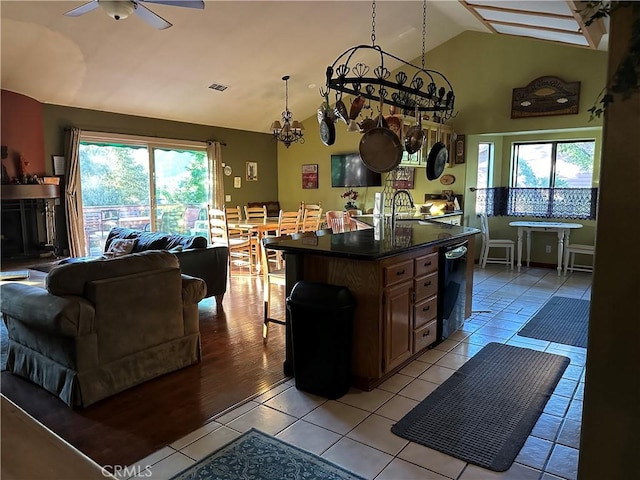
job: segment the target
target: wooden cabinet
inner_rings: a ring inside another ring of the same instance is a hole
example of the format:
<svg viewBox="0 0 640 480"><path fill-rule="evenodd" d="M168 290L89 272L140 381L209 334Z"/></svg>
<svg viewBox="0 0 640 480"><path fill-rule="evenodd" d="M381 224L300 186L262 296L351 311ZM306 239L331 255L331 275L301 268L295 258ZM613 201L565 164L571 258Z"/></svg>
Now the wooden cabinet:
<svg viewBox="0 0 640 480"><path fill-rule="evenodd" d="M436 338L438 275L438 252L398 260L390 260L383 267L383 278L384 284L382 309L383 313L383 332L384 360L382 366L382 374L388 373L411 357L412 355L429 346Z"/></svg>
<svg viewBox="0 0 640 480"><path fill-rule="evenodd" d="M288 257L287 268L299 268L304 274L300 279L343 286L347 287L357 301L353 319L353 337L351 363L353 385L363 390L370 390L384 381L432 345L437 338L439 246L426 246L378 260L364 260L305 253L302 259L303 265L294 266L293 259ZM468 278L467 302L470 307L472 278ZM473 264L469 262L467 274L472 275ZM473 251L469 251L469 258L473 258Z"/></svg>
<svg viewBox="0 0 640 480"><path fill-rule="evenodd" d="M419 152L409 156L405 150L400 166L409 166L426 167L429 153L431 149L438 141L442 141L446 146L451 156L452 144L453 128L449 125L428 121L423 121L422 125L425 136L422 147ZM411 123L405 125L405 133L415 122L414 118L410 117Z"/></svg>

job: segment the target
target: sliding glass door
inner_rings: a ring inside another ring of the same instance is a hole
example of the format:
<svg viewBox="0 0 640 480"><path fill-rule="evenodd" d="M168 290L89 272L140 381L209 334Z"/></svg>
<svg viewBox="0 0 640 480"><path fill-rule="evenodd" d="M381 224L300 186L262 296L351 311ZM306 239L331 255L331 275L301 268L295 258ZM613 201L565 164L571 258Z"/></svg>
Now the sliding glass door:
<svg viewBox="0 0 640 480"><path fill-rule="evenodd" d="M82 140L79 149L80 159L80 186L83 224L88 255L98 255L103 252L106 238L110 229L117 226L176 234L202 234L202 225L206 220L206 206L210 202L211 180L205 146L191 146L187 148L162 144L158 145L148 142L118 139L118 143Z"/></svg>

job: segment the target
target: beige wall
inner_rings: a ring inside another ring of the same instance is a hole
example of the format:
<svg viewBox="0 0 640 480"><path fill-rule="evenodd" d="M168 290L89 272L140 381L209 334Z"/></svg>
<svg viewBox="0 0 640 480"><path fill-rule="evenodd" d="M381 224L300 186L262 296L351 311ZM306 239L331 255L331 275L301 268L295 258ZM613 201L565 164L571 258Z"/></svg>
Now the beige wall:
<svg viewBox="0 0 640 480"><path fill-rule="evenodd" d="M443 72L453 85L456 96L456 116L448 122L458 133L467 135L466 163L445 169L445 173L454 175L457 181L446 188L438 181L427 181L424 168L417 168L415 187L412 193L416 201L423 201L425 193L439 193L445 188L465 196L465 224L473 226L478 225L475 215L475 203L470 197L469 186L475 186L477 166L477 147L480 139L494 139L499 168L495 170L495 186L509 184L510 142L522 139L532 140L586 138L595 138L600 147L602 120L589 121L588 110L596 99L605 82L607 52L561 46L549 42L472 32L465 32L427 53L426 67ZM294 144L288 149L278 144L278 195L282 205L288 209L296 207L300 201L321 202L325 209L343 209L344 201L340 196L344 189L330 187L330 155L334 153L357 152L361 134L347 132L345 123L336 124L336 143L329 148L321 143L316 115L303 121L306 129L304 145ZM510 107L513 88L525 86L535 78L549 75L558 76L566 81L581 81L579 114L528 118L511 120ZM306 163L319 164L319 189L301 189L301 166ZM491 228L500 234L515 238L515 233L509 229L507 217L491 218ZM357 188L362 197L357 201L364 210L373 206L373 193L383 188ZM551 254L544 254L544 244L535 247L532 261L554 264L555 246ZM577 241L593 243L594 222L585 222L585 230L575 235ZM411 62L420 65L421 59L415 59ZM597 183L598 165L594 177Z"/></svg>

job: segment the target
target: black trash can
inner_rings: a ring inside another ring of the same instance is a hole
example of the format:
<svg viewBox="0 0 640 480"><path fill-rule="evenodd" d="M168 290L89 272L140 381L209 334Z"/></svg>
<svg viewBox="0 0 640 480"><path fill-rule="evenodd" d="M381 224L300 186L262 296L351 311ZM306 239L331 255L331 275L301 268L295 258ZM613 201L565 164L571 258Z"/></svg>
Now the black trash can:
<svg viewBox="0 0 640 480"><path fill-rule="evenodd" d="M351 381L351 354L353 315L355 308L355 299L347 287L303 281L299 281L293 288L286 302L290 314L292 343L293 366L296 388L311 393L331 399L337 399L348 392Z"/></svg>

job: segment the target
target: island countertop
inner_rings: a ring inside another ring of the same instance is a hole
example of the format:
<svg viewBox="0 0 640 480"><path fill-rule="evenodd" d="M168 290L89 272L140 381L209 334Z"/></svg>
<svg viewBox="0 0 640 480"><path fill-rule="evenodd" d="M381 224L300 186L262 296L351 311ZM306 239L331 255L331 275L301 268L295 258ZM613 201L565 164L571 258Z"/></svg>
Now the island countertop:
<svg viewBox="0 0 640 480"><path fill-rule="evenodd" d="M269 244L269 248L280 250L290 253L304 253L369 260L375 260L403 253L428 246L434 246L448 244L455 240L467 238L480 233L478 229L453 225L414 220L401 220L396 222L395 228L391 228L390 222L384 221L372 228L336 234L303 237L295 240L291 239L274 242Z"/></svg>

